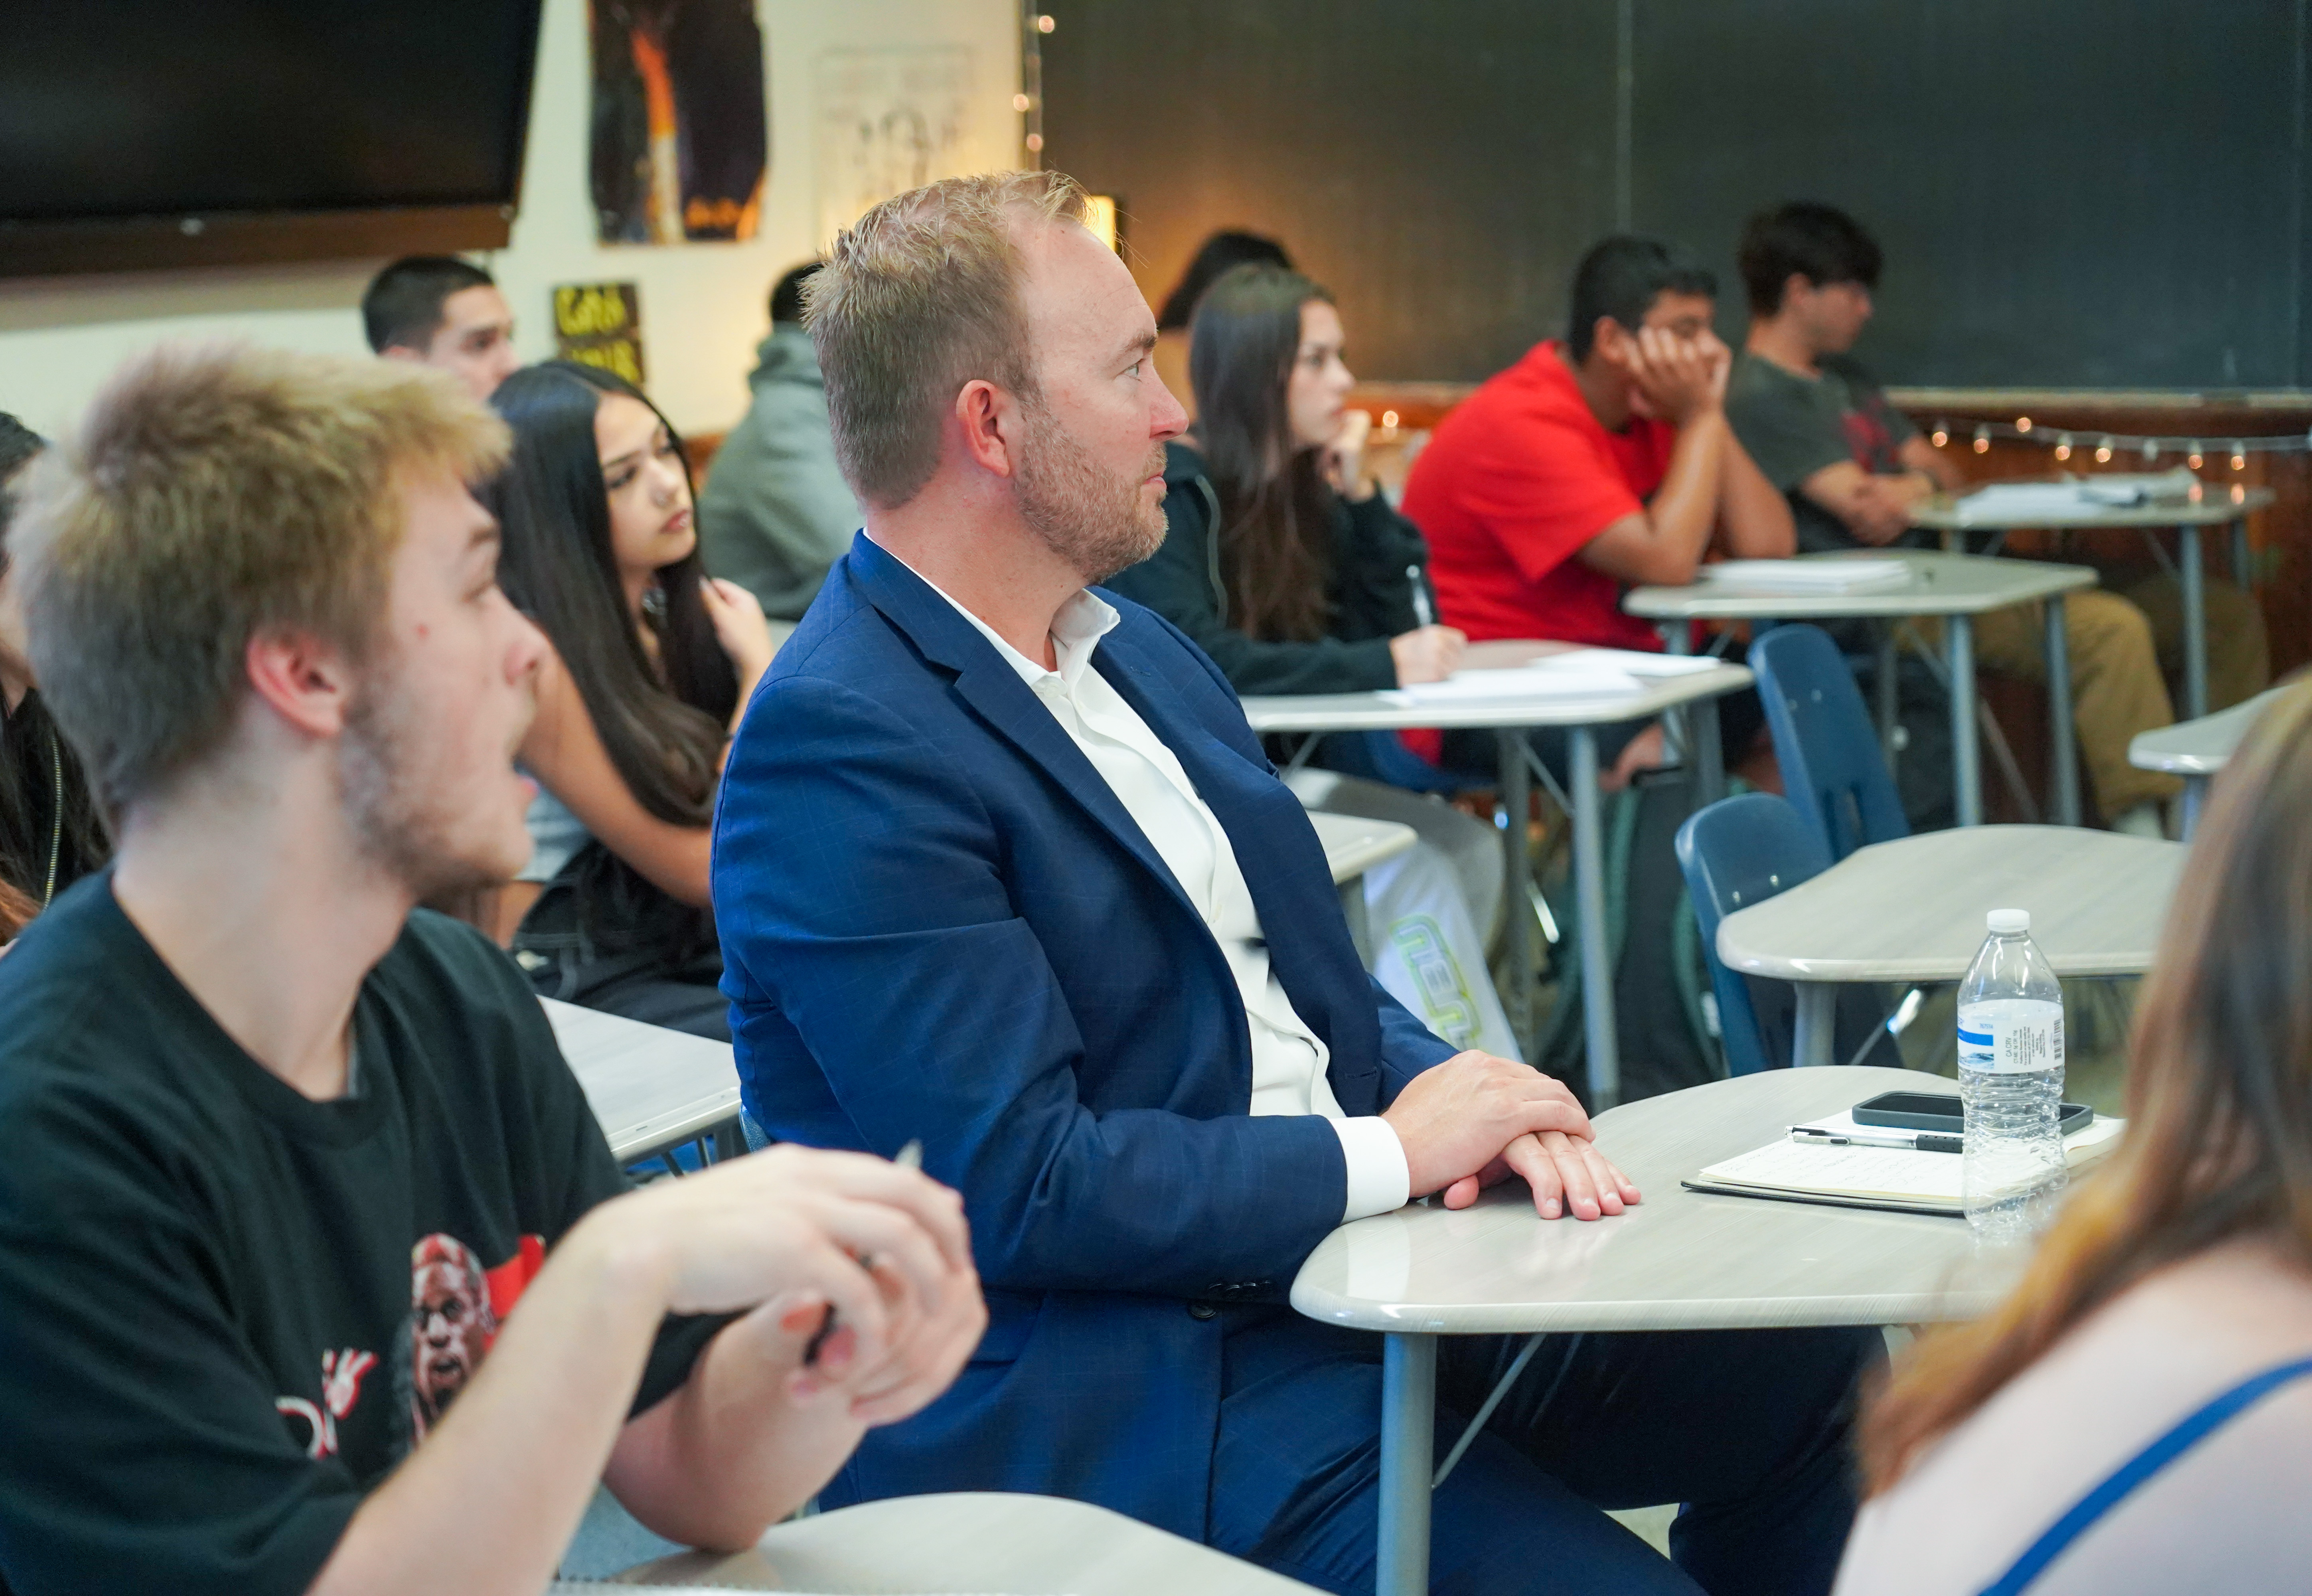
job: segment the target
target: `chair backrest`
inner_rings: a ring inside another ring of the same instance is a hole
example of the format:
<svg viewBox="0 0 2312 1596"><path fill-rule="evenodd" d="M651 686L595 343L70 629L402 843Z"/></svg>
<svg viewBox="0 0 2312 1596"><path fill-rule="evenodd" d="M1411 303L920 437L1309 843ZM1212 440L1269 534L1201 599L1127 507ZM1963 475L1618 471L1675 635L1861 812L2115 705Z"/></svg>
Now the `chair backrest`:
<svg viewBox="0 0 2312 1596"><path fill-rule="evenodd" d="M1327 741L1321 763L1329 769L1419 793L1451 795L1476 787L1491 786L1497 778L1491 773L1461 771L1430 764L1406 746L1397 732L1386 730L1335 733Z"/></svg>
<svg viewBox="0 0 2312 1596"><path fill-rule="evenodd" d="M1797 624L1772 627L1751 645L1747 662L1756 673L1785 791L1792 805L1820 838L1831 862L1842 860L1861 846L1909 836L1908 822L1852 671L1827 634L1817 627Z"/></svg>
<svg viewBox="0 0 2312 1596"><path fill-rule="evenodd" d="M1725 968L1715 952L1718 926L1727 915L1774 896L1823 872L1832 864L1821 842L1792 804L1780 796L1753 793L1723 799L1689 816L1676 835L1675 850L1689 891L1719 1011L1720 1030L1730 1074L1739 1074L1786 1065L1791 1057L1790 1037L1766 1034L1745 978Z"/></svg>

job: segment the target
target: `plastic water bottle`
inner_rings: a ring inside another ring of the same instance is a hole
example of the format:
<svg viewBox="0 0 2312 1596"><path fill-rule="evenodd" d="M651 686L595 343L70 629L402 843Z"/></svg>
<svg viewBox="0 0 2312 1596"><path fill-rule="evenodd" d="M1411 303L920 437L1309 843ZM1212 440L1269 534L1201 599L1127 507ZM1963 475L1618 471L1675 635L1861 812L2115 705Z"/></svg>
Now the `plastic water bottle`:
<svg viewBox="0 0 2312 1596"><path fill-rule="evenodd" d="M1996 1244L2023 1239L2045 1222L2068 1176L2058 1127L2064 1073L2063 1013L2060 985L2030 936L2028 911L1998 908L1985 918L1989 934L1958 990L1957 1020L1958 1074L1964 1107L1963 1201L1966 1216L1978 1239Z"/></svg>

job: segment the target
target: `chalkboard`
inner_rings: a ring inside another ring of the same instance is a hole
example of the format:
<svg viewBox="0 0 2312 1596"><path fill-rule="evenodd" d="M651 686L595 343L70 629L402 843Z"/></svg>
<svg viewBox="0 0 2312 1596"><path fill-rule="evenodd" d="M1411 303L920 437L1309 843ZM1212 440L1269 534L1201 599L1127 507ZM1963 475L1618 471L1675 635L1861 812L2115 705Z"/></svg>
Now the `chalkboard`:
<svg viewBox="0 0 2312 1596"><path fill-rule="evenodd" d="M1888 254L1877 318L1859 351L1890 382L1958 387L2265 389L2312 385L2305 0L1049 0L1055 31L1042 38L1047 162L1123 200L1127 253L1151 297L1160 297L1207 232L1231 224L1274 233L1339 297L1361 376L1475 381L1561 329L1571 267L1589 243L1619 225L1679 240L1721 273L1721 329L1738 337L1745 311L1732 251L1744 216L1783 198L1817 198L1848 208L1877 233Z"/></svg>

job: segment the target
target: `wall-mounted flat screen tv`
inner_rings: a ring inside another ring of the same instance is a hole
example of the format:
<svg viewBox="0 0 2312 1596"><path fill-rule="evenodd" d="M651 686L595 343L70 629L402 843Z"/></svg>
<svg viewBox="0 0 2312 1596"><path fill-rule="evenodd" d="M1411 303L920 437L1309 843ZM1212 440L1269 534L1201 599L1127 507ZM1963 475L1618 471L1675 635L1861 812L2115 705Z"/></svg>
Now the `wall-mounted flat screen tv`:
<svg viewBox="0 0 2312 1596"><path fill-rule="evenodd" d="M0 45L0 276L172 267L494 247L504 243L519 194L541 0L74 0L10 7Z"/></svg>

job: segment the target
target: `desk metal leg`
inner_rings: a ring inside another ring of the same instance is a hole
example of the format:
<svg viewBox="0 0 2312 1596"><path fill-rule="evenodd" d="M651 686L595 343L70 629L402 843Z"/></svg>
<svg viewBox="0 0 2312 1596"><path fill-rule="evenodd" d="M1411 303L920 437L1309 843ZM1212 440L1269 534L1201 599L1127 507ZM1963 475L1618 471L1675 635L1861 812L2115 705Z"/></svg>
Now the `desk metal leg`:
<svg viewBox="0 0 2312 1596"><path fill-rule="evenodd" d="M1427 1596L1437 1342L1433 1335L1390 1334L1385 1337L1376 1596Z"/></svg>
<svg viewBox="0 0 2312 1596"><path fill-rule="evenodd" d="M2048 683L2049 719L2056 823L2077 828L2081 820L2068 644L2066 607L2062 594L2047 598L2043 612L2044 644Z"/></svg>
<svg viewBox="0 0 2312 1596"><path fill-rule="evenodd" d="M2209 780L2208 776L2193 775L2185 776L2181 832L2182 841L2188 843L2193 840L2205 801Z"/></svg>
<svg viewBox="0 0 2312 1596"><path fill-rule="evenodd" d="M1618 1057L1606 909L1598 753L1594 727L1571 727L1574 868L1577 896L1587 1074L1590 1112L1601 1112L1618 1102Z"/></svg>
<svg viewBox="0 0 2312 1596"><path fill-rule="evenodd" d="M1532 943L1533 924L1529 848L1530 794L1525 734L1520 731L1496 731L1499 767L1498 795L1503 816L1503 875L1507 913L1503 923L1507 985L1502 993L1507 1019L1522 1053L1530 1058L1534 1047L1533 1008L1534 978Z"/></svg>
<svg viewBox="0 0 2312 1596"><path fill-rule="evenodd" d="M1672 763L1689 769L1696 767L1695 731L1685 706L1670 712L1663 717L1668 750ZM1657 630L1663 642L1665 653L1675 657L1690 654L1691 625L1684 621L1659 624Z"/></svg>
<svg viewBox="0 0 2312 1596"><path fill-rule="evenodd" d="M2233 582L2245 592L2252 592L2254 587L2253 559L2248 539L2246 521L2243 518L2232 522L2229 527L2229 557Z"/></svg>
<svg viewBox="0 0 2312 1596"><path fill-rule="evenodd" d="M1695 750L1695 783L1698 808L1716 802L1725 795L1725 763L1720 733L1719 705L1715 697L1695 700L1688 707Z"/></svg>
<svg viewBox="0 0 2312 1596"><path fill-rule="evenodd" d="M1976 719L1976 685L1972 616L1953 614L1946 618L1945 631L1949 682L1956 823L1963 828L1982 824L1980 753Z"/></svg>
<svg viewBox="0 0 2312 1596"><path fill-rule="evenodd" d="M1899 723L1898 679L1899 664L1898 622L1883 622L1880 628L1875 677L1875 691L1878 727L1884 759L1891 776L1895 771L1899 751L1896 746L1896 729Z"/></svg>
<svg viewBox="0 0 2312 1596"><path fill-rule="evenodd" d="M2179 572L2185 633L2185 718L2196 719L2207 715L2207 654L2203 559L2200 528L2188 525L2179 528Z"/></svg>
<svg viewBox="0 0 2312 1596"><path fill-rule="evenodd" d="M1837 987L1834 983L1802 982L1795 984L1796 1007L1794 1033L1793 1063L1800 1067L1831 1065Z"/></svg>

